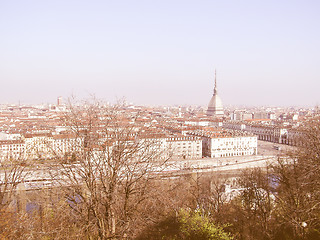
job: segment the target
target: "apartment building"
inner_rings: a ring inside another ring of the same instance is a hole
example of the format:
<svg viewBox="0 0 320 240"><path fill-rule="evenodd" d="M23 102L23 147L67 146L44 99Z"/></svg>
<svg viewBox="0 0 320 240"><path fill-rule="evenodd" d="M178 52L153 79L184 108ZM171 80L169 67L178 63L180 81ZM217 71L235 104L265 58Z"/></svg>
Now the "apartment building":
<svg viewBox="0 0 320 240"><path fill-rule="evenodd" d="M174 136L167 138L166 137L166 142L168 151L172 154L173 159L177 158L184 159L193 159L202 158L202 139L199 137L194 136L190 136L176 135L178 136Z"/></svg>
<svg viewBox="0 0 320 240"><path fill-rule="evenodd" d="M202 138L202 152L203 156L212 158L221 157L239 156L256 155L257 153L257 136L253 135L249 133L244 133L240 131L231 131L223 130L219 128L205 128L200 130L194 131L189 131L188 134L200 137Z"/></svg>
<svg viewBox="0 0 320 240"><path fill-rule="evenodd" d="M23 158L25 154L25 142L22 140L0 140L0 161L9 160L7 159L17 160Z"/></svg>
<svg viewBox="0 0 320 240"><path fill-rule="evenodd" d="M210 136L203 136L203 155L213 158L218 157L243 156L252 155L257 155L257 136L252 136L218 135L218 136L214 134Z"/></svg>

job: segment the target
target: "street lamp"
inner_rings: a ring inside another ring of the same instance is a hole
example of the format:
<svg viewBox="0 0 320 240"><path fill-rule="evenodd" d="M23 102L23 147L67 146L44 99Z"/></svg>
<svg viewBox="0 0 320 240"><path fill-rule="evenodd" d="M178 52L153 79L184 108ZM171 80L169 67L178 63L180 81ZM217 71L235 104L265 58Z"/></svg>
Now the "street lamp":
<svg viewBox="0 0 320 240"><path fill-rule="evenodd" d="M302 222L301 225L303 229L303 239L305 239L305 228L307 227L307 223L306 222Z"/></svg>

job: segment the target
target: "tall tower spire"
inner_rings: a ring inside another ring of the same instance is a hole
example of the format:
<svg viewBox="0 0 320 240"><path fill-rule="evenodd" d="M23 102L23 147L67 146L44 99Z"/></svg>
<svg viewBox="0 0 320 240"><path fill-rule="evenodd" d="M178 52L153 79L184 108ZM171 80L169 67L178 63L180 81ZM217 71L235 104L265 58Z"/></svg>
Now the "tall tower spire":
<svg viewBox="0 0 320 240"><path fill-rule="evenodd" d="M217 83L216 72L216 68L215 71L215 82L214 91L214 95L218 94L217 93Z"/></svg>
<svg viewBox="0 0 320 240"><path fill-rule="evenodd" d="M225 116L224 115L224 112L222 102L219 96L218 97L217 85L217 81L216 70L215 68L214 79L214 85L215 83L214 89L213 96L212 96L208 106L207 113L208 116L221 117Z"/></svg>

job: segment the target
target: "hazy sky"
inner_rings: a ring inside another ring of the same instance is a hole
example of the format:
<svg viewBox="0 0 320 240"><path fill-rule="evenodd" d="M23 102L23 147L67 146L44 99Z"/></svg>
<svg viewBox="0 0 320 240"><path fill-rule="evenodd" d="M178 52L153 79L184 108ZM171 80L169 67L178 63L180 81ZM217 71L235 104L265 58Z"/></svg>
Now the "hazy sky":
<svg viewBox="0 0 320 240"><path fill-rule="evenodd" d="M91 93L110 102L125 96L129 102L140 104L186 104L207 105L213 93L214 68L217 68L218 86L219 94L225 104L238 105L305 105L312 106L320 103L320 0L270 0L266 1L230 0L193 1L183 0L125 0L86 0L20 0L8 1L0 0L0 79L1 85L0 103L30 103L55 102L58 96L68 97L73 94L80 98L88 97Z"/></svg>

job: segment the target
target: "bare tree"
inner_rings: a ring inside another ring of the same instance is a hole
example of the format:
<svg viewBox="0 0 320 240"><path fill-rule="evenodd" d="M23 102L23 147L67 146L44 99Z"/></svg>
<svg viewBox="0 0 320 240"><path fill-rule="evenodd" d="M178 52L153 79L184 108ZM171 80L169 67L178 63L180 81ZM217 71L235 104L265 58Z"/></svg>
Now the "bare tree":
<svg viewBox="0 0 320 240"><path fill-rule="evenodd" d="M51 167L55 170L54 181L60 184L64 191L66 199L76 215L83 223L83 231L95 235L100 239L122 239L129 238L134 227L133 221L138 213L137 209L153 191L150 182L158 176L154 173L163 169L169 155L164 154L164 147L161 140L144 134L140 127L130 123L138 116L128 114L122 110L122 105L107 106L97 102L83 104L79 106L73 104L69 105L69 113L63 116L64 123L76 137L73 155L75 159L73 163L66 163L60 160L59 154L55 154L60 164Z"/></svg>
<svg viewBox="0 0 320 240"><path fill-rule="evenodd" d="M17 194L18 193L17 189L19 184L23 185L27 172L25 171L26 165L26 161L22 159L18 159L8 158L0 162L0 216L3 220L0 224L0 237L6 238L11 233L14 221L14 217L17 217L17 214L12 214L23 209L18 209L26 206L21 205L18 203L26 199L19 199L22 197Z"/></svg>
<svg viewBox="0 0 320 240"><path fill-rule="evenodd" d="M296 141L299 143L296 151L289 152L287 158L279 158L278 163L273 166L275 180L278 184L276 197L277 199L277 213L276 217L278 225L278 230L279 234L286 232L289 237L294 236L297 238L304 239L314 237L319 237L320 223L319 219L320 213L320 140L320 125L318 120L314 120L309 122L300 129L301 134Z"/></svg>
<svg viewBox="0 0 320 240"><path fill-rule="evenodd" d="M274 200L274 196L271 187L269 183L269 179L268 168L267 171L257 168L258 169L246 170L244 171L239 179L239 186L242 190L239 198L242 212L248 232L249 239L271 239L271 219L275 205Z"/></svg>

